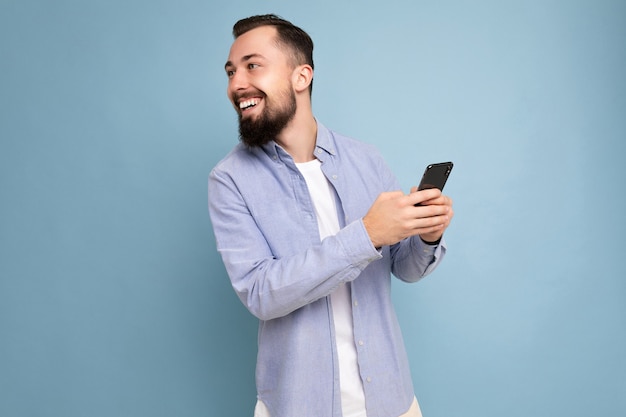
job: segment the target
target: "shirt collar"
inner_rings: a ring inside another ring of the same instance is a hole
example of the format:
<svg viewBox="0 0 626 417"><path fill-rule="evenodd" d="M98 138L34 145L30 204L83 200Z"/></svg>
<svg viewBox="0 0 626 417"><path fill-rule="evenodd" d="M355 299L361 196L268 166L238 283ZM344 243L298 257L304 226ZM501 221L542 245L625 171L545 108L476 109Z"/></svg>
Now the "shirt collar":
<svg viewBox="0 0 626 417"><path fill-rule="evenodd" d="M317 120L317 134L316 143L315 156L322 161L325 155L336 156L336 148L334 138L330 130Z"/></svg>
<svg viewBox="0 0 626 417"><path fill-rule="evenodd" d="M326 155L330 155L332 156L336 155L336 148L334 138L330 130L316 119L317 127L316 147L314 152L316 157L323 162ZM275 162L281 160L288 155L284 149L273 140L261 146L262 148Z"/></svg>

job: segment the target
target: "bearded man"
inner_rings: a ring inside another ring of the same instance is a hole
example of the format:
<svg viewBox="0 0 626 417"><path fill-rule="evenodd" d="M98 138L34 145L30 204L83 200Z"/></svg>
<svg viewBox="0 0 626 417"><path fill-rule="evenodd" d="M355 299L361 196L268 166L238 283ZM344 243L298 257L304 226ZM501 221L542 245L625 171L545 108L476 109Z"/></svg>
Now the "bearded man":
<svg viewBox="0 0 626 417"><path fill-rule="evenodd" d="M255 417L421 417L414 391L401 332L391 300L391 274L406 282L416 282L434 270L447 251L443 235L453 216L452 200L436 189L401 191L398 182L375 148L330 130L314 118L311 102L313 75L313 42L306 32L276 15L262 15L242 19L233 26L234 39L225 67L228 80L227 93L239 117L240 143L212 169L209 179L209 210L218 248L234 289L246 308L259 319Z"/></svg>

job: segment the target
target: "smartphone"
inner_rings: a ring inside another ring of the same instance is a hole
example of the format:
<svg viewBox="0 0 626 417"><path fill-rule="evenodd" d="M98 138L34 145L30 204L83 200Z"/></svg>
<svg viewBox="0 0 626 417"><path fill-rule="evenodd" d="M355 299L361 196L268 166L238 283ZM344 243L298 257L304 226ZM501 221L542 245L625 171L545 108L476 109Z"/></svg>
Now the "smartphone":
<svg viewBox="0 0 626 417"><path fill-rule="evenodd" d="M437 163L428 165L425 170L417 190L429 189L432 188L437 188L442 191L453 167L453 162L445 162L443 163Z"/></svg>

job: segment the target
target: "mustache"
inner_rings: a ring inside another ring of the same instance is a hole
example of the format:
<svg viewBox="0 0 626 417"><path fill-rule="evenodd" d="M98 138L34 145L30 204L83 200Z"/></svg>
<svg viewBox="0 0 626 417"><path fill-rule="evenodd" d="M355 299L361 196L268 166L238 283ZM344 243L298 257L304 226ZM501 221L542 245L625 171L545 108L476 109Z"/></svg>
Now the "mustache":
<svg viewBox="0 0 626 417"><path fill-rule="evenodd" d="M263 97L263 99L266 95L262 91L258 90L254 91L249 91L241 93L236 92L232 94L232 100L236 103L242 100L248 99L254 97Z"/></svg>

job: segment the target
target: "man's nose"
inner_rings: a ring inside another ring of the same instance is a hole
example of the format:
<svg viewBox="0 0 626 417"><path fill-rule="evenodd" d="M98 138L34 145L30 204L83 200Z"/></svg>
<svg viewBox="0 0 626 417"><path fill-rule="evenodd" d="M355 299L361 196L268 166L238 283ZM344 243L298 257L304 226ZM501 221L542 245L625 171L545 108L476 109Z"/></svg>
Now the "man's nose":
<svg viewBox="0 0 626 417"><path fill-rule="evenodd" d="M229 84L229 88L233 91L244 89L248 87L248 79L245 73L241 71L237 71L231 76Z"/></svg>

